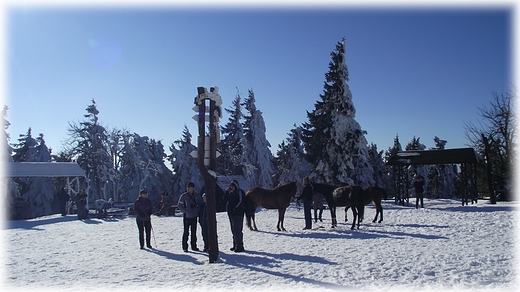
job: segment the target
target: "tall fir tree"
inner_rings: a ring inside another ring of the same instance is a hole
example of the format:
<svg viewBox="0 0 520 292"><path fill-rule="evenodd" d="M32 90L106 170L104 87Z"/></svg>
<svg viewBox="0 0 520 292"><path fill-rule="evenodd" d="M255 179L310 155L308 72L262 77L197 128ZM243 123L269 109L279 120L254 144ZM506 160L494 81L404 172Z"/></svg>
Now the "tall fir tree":
<svg viewBox="0 0 520 292"><path fill-rule="evenodd" d="M373 178L376 186L378 186L384 189L389 193L392 189L392 177L390 176L390 172L389 168L384 161L383 156L383 151L377 151L377 144L371 143L368 149L369 157L369 162L372 167L373 171Z"/></svg>
<svg viewBox="0 0 520 292"><path fill-rule="evenodd" d="M275 180L282 184L292 181L301 182L303 178L309 175L311 171L309 163L305 160L305 156L303 146L301 139L302 128L295 125L288 134L288 138L280 144L278 146L279 148L276 154L275 163L276 167ZM298 182L298 194L303 190L303 185Z"/></svg>
<svg viewBox="0 0 520 292"><path fill-rule="evenodd" d="M28 217L21 216L17 211L23 209L24 205L28 205L21 196L20 191L17 184L15 183L13 178L7 178L7 176L1 184L0 182L0 208L3 210L7 210L4 219L20 219ZM12 153L13 155L13 149L9 143L10 137L8 130L10 123L7 119L8 106L4 105L1 112L3 129L1 133L0 142L1 143L0 148L2 151L0 159L1 163L13 162ZM0 169L0 171L9 171L6 169Z"/></svg>
<svg viewBox="0 0 520 292"><path fill-rule="evenodd" d="M12 206L19 210L13 210L17 219L25 219L48 215L52 214L55 193L54 188L53 179L44 177L22 177L15 180L20 196L14 202L19 205ZM19 136L18 143L14 145L14 151L13 160L16 162L51 162L51 157L50 151L46 145L42 133L36 139L32 137L32 130L30 127L26 133Z"/></svg>
<svg viewBox="0 0 520 292"><path fill-rule="evenodd" d="M1 148L2 152L0 155L0 162L11 162L12 160L12 153L13 149L9 144L10 136L8 132L8 129L10 125L10 123L7 119L7 112L9 108L6 104L2 109L1 113L2 119L2 123L3 129L1 133L0 142L0 150Z"/></svg>
<svg viewBox="0 0 520 292"><path fill-rule="evenodd" d="M225 110L230 116L229 121L223 126L221 126L222 140L218 143L218 148L222 155L217 160L217 168L219 173L227 176L238 175L242 175L243 171L242 166L244 162L244 132L242 122L241 96L238 92L234 100L233 100L231 109L225 108Z"/></svg>
<svg viewBox="0 0 520 292"><path fill-rule="evenodd" d="M436 164L428 167L428 182L426 186L428 192L427 196L434 198L453 198L456 194L456 185L459 179L456 165L440 165ZM435 147L430 150L441 150L445 149L445 145L447 144L447 140L443 140L435 136L434 139Z"/></svg>
<svg viewBox="0 0 520 292"><path fill-rule="evenodd" d="M69 123L69 137L70 152L73 157L76 157L76 161L86 173L87 179L82 186L87 189L89 203L98 199L107 199L104 192L107 183L114 179L110 176L115 175L112 171L112 161L108 151L107 131L100 123L98 117L99 113L94 99L92 103L86 108L87 114L84 115L85 120L78 124L74 123Z"/></svg>
<svg viewBox="0 0 520 292"><path fill-rule="evenodd" d="M183 132L182 138L174 141L170 147L171 155L168 157L174 171L173 182L173 191L172 198L176 204L181 194L186 191L186 184L192 181L195 185L195 189L197 192L201 190L204 183L204 181L200 173L197 159L191 156L191 152L198 150L191 142L192 136L185 124Z"/></svg>
<svg viewBox="0 0 520 292"><path fill-rule="evenodd" d="M244 173L245 179L257 186L265 188L271 188L273 185L273 181L274 167L273 162L274 158L270 150L271 146L265 135L266 129L264 120L261 111L256 108L254 91L251 88L248 92L248 97L243 104L248 113L244 118L244 134L246 142L245 156L247 160L245 165L248 169Z"/></svg>
<svg viewBox="0 0 520 292"><path fill-rule="evenodd" d="M336 184L341 183L356 184L364 187L374 184L372 168L368 161L368 155L367 142L365 136L366 132L362 130L355 118L356 111L352 101L352 94L347 83L349 79L349 74L345 58L345 39L337 43L335 51L331 52L332 60L329 64L329 72L325 73L324 91L320 96L321 100L315 104L315 109L311 112L307 112L308 121L303 124L303 134L302 139L304 143L308 160L314 169L313 177L323 182Z"/></svg>
<svg viewBox="0 0 520 292"><path fill-rule="evenodd" d="M408 168L409 177L411 181L415 175L421 175L424 179L425 183L424 188L424 195L429 197L430 191L428 187L429 181L428 176L431 165L413 165ZM405 146L405 150L407 151L414 150L426 150L426 146L420 142L420 138L421 137L417 138L414 136L410 142Z"/></svg>
<svg viewBox="0 0 520 292"><path fill-rule="evenodd" d="M165 155L162 143L146 136L141 136L136 133L129 135L124 135L124 141L123 153L121 157L120 180L120 188L123 201L133 201L137 198L141 189L147 189L149 199L155 204L160 201L160 194L162 191L169 192L172 187L171 185L173 177L171 172L164 163Z"/></svg>

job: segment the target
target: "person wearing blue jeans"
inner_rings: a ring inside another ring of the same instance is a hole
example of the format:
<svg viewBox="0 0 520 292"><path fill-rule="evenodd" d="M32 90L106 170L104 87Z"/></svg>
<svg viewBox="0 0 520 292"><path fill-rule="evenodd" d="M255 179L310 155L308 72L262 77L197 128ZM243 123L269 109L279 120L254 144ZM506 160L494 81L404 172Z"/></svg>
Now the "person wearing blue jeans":
<svg viewBox="0 0 520 292"><path fill-rule="evenodd" d="M303 188L301 195L296 197L297 200L301 200L303 202L304 208L305 226L304 230L313 228L312 227L312 217L311 213L313 201L313 195L312 184L311 186L308 176L303 179L304 190Z"/></svg>

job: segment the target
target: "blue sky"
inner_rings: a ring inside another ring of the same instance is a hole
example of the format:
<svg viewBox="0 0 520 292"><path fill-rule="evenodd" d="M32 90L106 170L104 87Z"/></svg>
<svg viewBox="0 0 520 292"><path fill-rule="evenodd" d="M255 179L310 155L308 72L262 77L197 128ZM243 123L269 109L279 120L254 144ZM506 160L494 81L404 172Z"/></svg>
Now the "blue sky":
<svg viewBox="0 0 520 292"><path fill-rule="evenodd" d="M331 52L343 37L346 41L346 57L350 75L349 85L357 112L356 119L365 131L368 143L376 143L380 151L392 146L394 137L398 134L403 147L415 136L428 147L434 147L434 135L448 141L446 148L466 147L468 142L464 136L464 122L479 123L478 107L489 105L494 91L501 94L511 90L513 83L513 25L514 11L512 6L487 6L480 8L420 7L369 8L342 6L305 8L294 6L282 8L241 8L229 6L217 8L199 8L184 6L92 7L42 6L11 6L7 11L6 30L6 103L10 108L7 116L12 143L31 126L34 136L43 133L48 146L57 152L67 137L68 122L81 122L88 106L95 98L101 123L109 128L122 128L162 141L167 151L170 144L181 137L183 126L187 125L194 138L198 135L192 109L198 87L219 86L224 108L229 108L238 91L245 99L249 88L255 92L257 108L261 110L266 124L266 134L274 153L293 126L307 121L306 111L311 111L322 92ZM224 115L223 124L230 116Z"/></svg>

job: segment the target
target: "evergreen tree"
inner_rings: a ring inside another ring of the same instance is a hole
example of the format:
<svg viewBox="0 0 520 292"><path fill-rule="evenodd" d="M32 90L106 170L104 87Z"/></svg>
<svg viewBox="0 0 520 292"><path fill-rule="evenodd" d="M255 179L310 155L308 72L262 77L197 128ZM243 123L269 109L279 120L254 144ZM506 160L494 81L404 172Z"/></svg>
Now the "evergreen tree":
<svg viewBox="0 0 520 292"><path fill-rule="evenodd" d="M241 122L242 117L241 104L241 98L238 92L232 103L232 107L228 110L226 107L225 111L230 114L229 120L225 125L221 127L222 139L218 145L221 156L217 160L217 166L219 173L227 176L236 175L243 175L242 168L244 160L243 154L244 148L244 133L243 126Z"/></svg>
<svg viewBox="0 0 520 292"><path fill-rule="evenodd" d="M132 201L137 198L141 189L146 189L153 204L159 203L161 191L170 192L173 176L170 170L165 165L164 160L166 157L162 143L144 136L134 134L122 136L124 140L123 155L121 156L120 183L123 200L128 201Z"/></svg>
<svg viewBox="0 0 520 292"><path fill-rule="evenodd" d="M52 207L55 192L52 178L38 177L22 177L15 180L20 196L15 201L18 205L12 206L19 209L13 212L18 213L16 217L25 219L48 215L52 214ZM32 137L32 130L30 127L25 135L20 135L18 143L14 145L14 151L13 160L16 162L51 162L51 157L50 152L46 145L41 133L37 139Z"/></svg>
<svg viewBox="0 0 520 292"><path fill-rule="evenodd" d="M157 203L160 201L160 193L163 191L171 195L173 195L169 193L173 190L173 174L171 170L166 166L165 161L167 157L164 151L164 147L161 141L157 141L151 138L149 149L150 147L151 159L153 162L154 167L153 176L151 176L150 183L152 187L151 192L151 198L152 202Z"/></svg>
<svg viewBox="0 0 520 292"><path fill-rule="evenodd" d="M133 134L127 133L123 133L122 137L123 141L123 145L122 154L120 158L119 179L119 184L120 196L122 201L134 201L137 197L141 188L142 174L140 170L141 166L141 161L136 151L134 143Z"/></svg>
<svg viewBox="0 0 520 292"><path fill-rule="evenodd" d="M367 143L365 133L355 119L355 110L352 100L352 95L348 86L349 74L345 61L345 40L336 44L336 51L331 52L332 60L329 64L329 72L325 74L324 91L320 96L321 100L315 104L315 109L311 112L307 112L308 121L303 124L304 129L302 139L304 143L308 161L315 169L313 175L323 182L336 184L340 183L357 184L363 187L374 184L372 168L368 161L368 154Z"/></svg>
<svg viewBox="0 0 520 292"><path fill-rule="evenodd" d="M388 166L386 164L383 159L383 151L378 152L376 143L371 143L368 149L369 157L369 162L372 167L373 171L373 178L376 186L378 186L386 190L387 192L391 190L392 186L392 179L390 175L390 171Z"/></svg>
<svg viewBox="0 0 520 292"><path fill-rule="evenodd" d="M407 151L412 150L425 150L426 148L426 146L424 144L420 143L420 138L421 137L417 138L414 136L411 141L407 144L405 148Z"/></svg>
<svg viewBox="0 0 520 292"><path fill-rule="evenodd" d="M0 209L7 210L5 219L20 219L30 217L28 216L20 216L17 211L23 209L25 203L21 195L17 185L12 178L5 178L1 184L0 182ZM9 144L10 136L7 130L8 130L10 123L7 119L8 106L5 105L1 111L3 129L0 133L1 133L0 141L1 145L0 146L2 151L0 159L0 162L4 163L13 161L12 154L14 149ZM1 171L7 171L9 170L3 169Z"/></svg>
<svg viewBox="0 0 520 292"><path fill-rule="evenodd" d="M93 201L99 199L107 199L104 193L105 187L107 182L113 180L112 175L112 161L108 151L107 130L98 122L98 116L99 112L97 108L94 99L92 103L86 108L87 114L84 115L85 120L79 124L69 123L69 128L68 130L70 138L69 142L71 154L75 157L77 162L86 173L87 179L83 185L86 186L89 201Z"/></svg>
<svg viewBox="0 0 520 292"><path fill-rule="evenodd" d="M456 166L454 165L442 165L436 164L428 167L428 171L427 182L426 186L428 191L427 195L432 198L452 198L456 193L456 184L459 179ZM441 150L445 149L445 145L447 144L447 140L442 140L435 135L434 139L435 147L431 150Z"/></svg>
<svg viewBox="0 0 520 292"><path fill-rule="evenodd" d="M198 163L197 159L191 156L191 152L198 150L191 142L192 136L185 124L182 138L173 142L170 148L171 154L169 157L174 173L173 178L173 194L172 198L176 204L181 194L186 191L186 185L189 181L194 182L196 191L200 191L204 183L203 179L198 168Z"/></svg>
<svg viewBox="0 0 520 292"><path fill-rule="evenodd" d="M397 134L394 139L394 143L392 147L388 149L385 153L385 161L387 164L391 157L395 156L398 152L402 151L402 147L399 140L399 136ZM398 181L397 177L398 169L400 166L392 165L394 166L390 166L390 179L392 183L393 181L393 188L390 190L393 192L397 191L399 187L402 182Z"/></svg>
<svg viewBox="0 0 520 292"><path fill-rule="evenodd" d="M254 185L266 188L271 188L273 184L274 167L273 162L274 158L269 148L271 146L265 135L266 129L264 120L261 111L256 108L255 99L253 90L249 90L248 96L243 105L249 114L244 117L244 134L246 142L245 152L246 154L246 170L244 174L245 178Z"/></svg>
<svg viewBox="0 0 520 292"><path fill-rule="evenodd" d="M311 171L309 163L305 160L305 156L301 137L302 128L294 125L294 128L290 130L289 137L278 146L279 148L276 154L275 163L276 167L275 180L282 184L292 181L301 182L303 178L309 175ZM298 188L298 193L302 191L303 185L301 184L297 184Z"/></svg>
<svg viewBox="0 0 520 292"><path fill-rule="evenodd" d="M425 196L431 196L428 194L431 194L428 186L429 182L429 176L428 176L430 169L430 165L413 165L408 168L410 182L412 180L415 175L420 175L424 178L425 182L425 187L424 192ZM420 143L420 138L421 137L417 138L414 136L410 142L405 147L406 151L415 150L426 150L426 146L424 144Z"/></svg>
<svg viewBox="0 0 520 292"><path fill-rule="evenodd" d="M2 135L0 138L0 144L1 142L0 148L2 151L0 158L0 162L8 162L12 161L12 153L13 149L12 148L9 144L10 136L8 132L7 131L11 123L7 120L7 116L8 106L5 105L3 108L1 113L3 129L1 133Z"/></svg>

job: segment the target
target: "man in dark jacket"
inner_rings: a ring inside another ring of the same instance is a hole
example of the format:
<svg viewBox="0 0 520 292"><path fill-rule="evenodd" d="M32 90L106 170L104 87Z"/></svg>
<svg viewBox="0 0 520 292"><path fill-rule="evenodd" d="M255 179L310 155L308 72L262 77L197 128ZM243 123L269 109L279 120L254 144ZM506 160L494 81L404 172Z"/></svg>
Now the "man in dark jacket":
<svg viewBox="0 0 520 292"><path fill-rule="evenodd" d="M304 187L300 196L295 197L297 198L295 199L303 201L304 206L305 228L302 229L307 229L311 229L312 227L312 219L311 212L313 200L313 190L308 177L303 178L303 183Z"/></svg>
<svg viewBox="0 0 520 292"><path fill-rule="evenodd" d="M77 211L78 220L87 219L88 215L87 202L87 194L83 188L81 191L74 196L74 200L76 205Z"/></svg>
<svg viewBox="0 0 520 292"><path fill-rule="evenodd" d="M233 180L226 190L224 198L226 202L226 210L230 221L231 229L233 236L233 247L230 249L235 252L244 252L243 237L243 221L245 209L245 195L244 191L240 189L237 181Z"/></svg>
<svg viewBox="0 0 520 292"><path fill-rule="evenodd" d="M414 181L414 186L416 198L416 209L418 209L419 205L419 200L420 202L421 208L424 208L423 201L424 186L425 182L424 178L420 175L416 174Z"/></svg>
<svg viewBox="0 0 520 292"><path fill-rule="evenodd" d="M200 196L195 193L194 188L195 187L193 182L189 182L187 185L187 192L183 193L180 197L177 205L179 209L183 214L183 220L184 230L182 240L182 247L184 252L188 252L188 238L191 230L191 247L193 251L199 251L197 244L197 218L199 217L200 209L202 204L202 200Z"/></svg>
<svg viewBox="0 0 520 292"><path fill-rule="evenodd" d="M58 195L59 206L62 216L66 216L67 214L67 202L69 201L70 197L67 191L67 188L63 188Z"/></svg>
<svg viewBox="0 0 520 292"><path fill-rule="evenodd" d="M151 216L153 208L151 201L147 197L147 190L141 190L139 198L134 202L134 212L136 215L136 221L138 228L139 232L139 236L140 248L144 250L144 233L146 230L146 243L148 248L152 249L151 242L151 232L152 228L151 223Z"/></svg>

